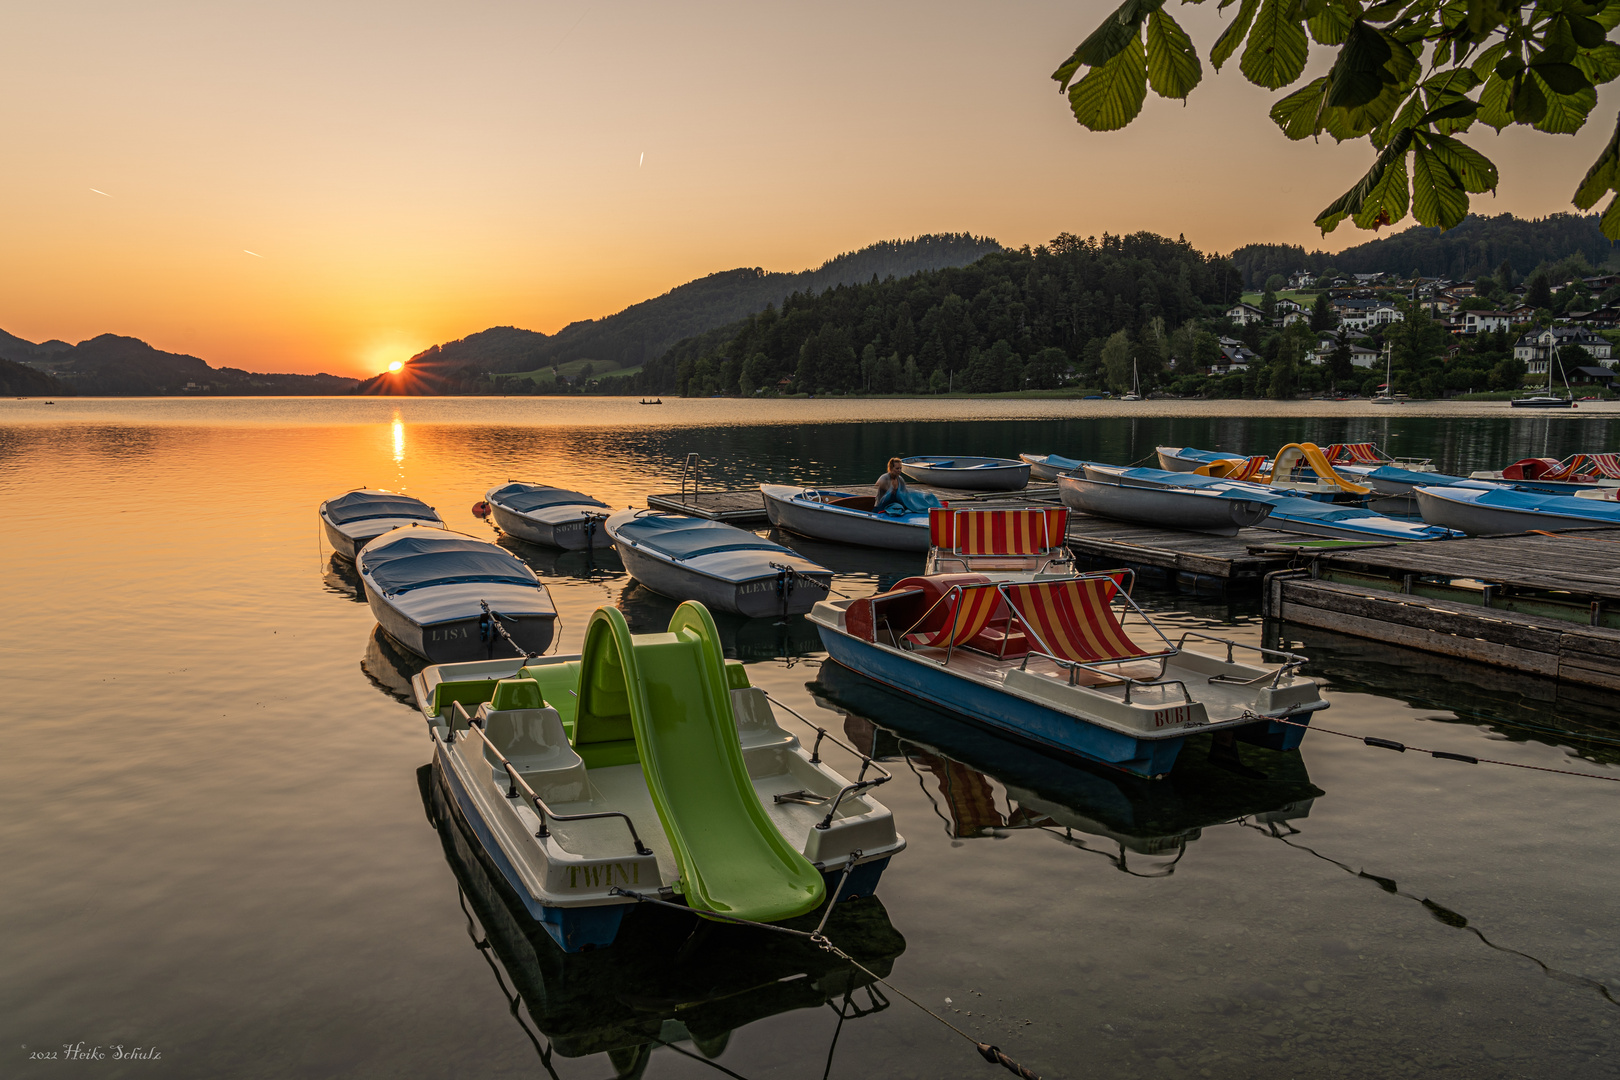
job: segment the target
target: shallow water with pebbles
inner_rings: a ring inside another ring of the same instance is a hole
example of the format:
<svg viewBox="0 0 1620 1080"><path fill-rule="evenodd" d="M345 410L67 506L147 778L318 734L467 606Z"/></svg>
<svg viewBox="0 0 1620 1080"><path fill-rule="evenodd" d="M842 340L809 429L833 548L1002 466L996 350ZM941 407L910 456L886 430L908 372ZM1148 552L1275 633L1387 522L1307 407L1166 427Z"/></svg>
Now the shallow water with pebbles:
<svg viewBox="0 0 1620 1080"><path fill-rule="evenodd" d="M704 485L869 483L889 453L1047 451L1128 463L1161 443L1267 451L1287 441L1371 441L1457 471L1617 446L1612 414L1520 417L1503 406L1015 401L719 401L274 399L263 401L0 402L0 531L7 618L0 622L11 736L0 760L0 1034L0 1075L95 1076L714 1075L713 1064L747 1077L988 1077L1000 1074L961 1040L893 994L840 1021L841 992L789 995L801 971L744 940L695 938L679 920L621 975L610 952L573 968L523 951L427 819L416 772L431 756L422 723L399 699L414 665L385 640L315 529L319 500L356 485L400 489L437 505L454 529L490 535L469 509L488 487L512 477L564 483L621 506L676 487L686 453L699 453ZM803 621L721 621L728 645L772 695L886 761L896 779L880 790L909 840L860 923L883 941L892 984L1045 1077L1608 1077L1618 1065L1620 784L1392 754L1318 731L1296 756L1248 752L1235 772L1192 743L1173 778L1152 784L1056 762L900 698L828 664ZM1620 722L1603 698L1559 694L1546 683L1318 631L1262 626L1254 597L1200 598L1144 587L1140 597L1165 621L1256 641L1284 638L1308 654L1333 706L1320 725L1435 748L1620 778ZM618 604L638 631L658 630L675 605L628 580L615 560L516 548L545 578L562 614L562 649L575 649L596 605ZM805 544L856 595L920 568L921 557ZM96 1061L29 1060L78 1042L104 1050ZM739 1020L712 1032L698 1020L729 1002ZM718 955L741 957L729 973L693 968ZM158 1049L159 1059L105 1056L112 1047Z"/></svg>

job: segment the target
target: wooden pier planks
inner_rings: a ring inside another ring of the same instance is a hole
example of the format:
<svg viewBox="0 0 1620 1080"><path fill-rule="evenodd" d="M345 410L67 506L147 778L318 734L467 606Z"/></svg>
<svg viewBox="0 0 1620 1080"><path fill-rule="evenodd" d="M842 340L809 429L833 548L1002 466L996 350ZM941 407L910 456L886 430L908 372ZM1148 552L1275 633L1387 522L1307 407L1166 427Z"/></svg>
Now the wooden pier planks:
<svg viewBox="0 0 1620 1080"><path fill-rule="evenodd" d="M1620 529L1593 529L1541 534L1482 537L1324 553L1317 558L1323 571L1343 570L1400 580L1404 576L1474 580L1535 592L1571 594L1601 601L1620 601Z"/></svg>
<svg viewBox="0 0 1620 1080"><path fill-rule="evenodd" d="M1244 529L1231 538L1124 523L1073 512L1069 518L1068 545L1077 555L1096 561L1155 568L1220 580L1228 585L1257 584L1266 573L1288 565L1287 555L1254 554L1248 549L1275 541L1281 535L1272 530Z"/></svg>
<svg viewBox="0 0 1620 1080"><path fill-rule="evenodd" d="M646 504L651 508L735 524L766 521L768 517L762 494L758 488L738 491L715 491L653 494L646 497Z"/></svg>

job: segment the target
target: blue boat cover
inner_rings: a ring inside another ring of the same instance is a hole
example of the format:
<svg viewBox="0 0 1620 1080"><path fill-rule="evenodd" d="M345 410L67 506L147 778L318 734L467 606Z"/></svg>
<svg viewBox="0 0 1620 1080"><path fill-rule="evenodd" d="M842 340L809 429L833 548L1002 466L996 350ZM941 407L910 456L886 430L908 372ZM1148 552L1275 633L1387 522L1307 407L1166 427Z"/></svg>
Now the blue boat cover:
<svg viewBox="0 0 1620 1080"><path fill-rule="evenodd" d="M1462 482L1467 478L1445 474L1413 471L1390 465L1385 465L1373 469L1365 475L1371 478L1384 479L1398 482L1424 486L1448 486Z"/></svg>
<svg viewBox="0 0 1620 1080"><path fill-rule="evenodd" d="M793 556L791 550L739 528L721 522L670 515L649 515L634 518L619 526L618 530L625 538L679 560L725 551L754 550L778 552L785 556Z"/></svg>
<svg viewBox="0 0 1620 1080"><path fill-rule="evenodd" d="M469 581L538 586L538 580L532 571L515 557L495 545L471 538L445 534L434 530L414 530L411 534L365 548L360 555L360 567L388 595L429 586Z"/></svg>
<svg viewBox="0 0 1620 1080"><path fill-rule="evenodd" d="M607 508L607 504L579 492L542 485L522 483L510 483L490 493L492 497L515 512L526 513L549 506L571 504L583 504Z"/></svg>
<svg viewBox="0 0 1620 1080"><path fill-rule="evenodd" d="M1453 488L1445 489L1445 496L1485 506L1542 513L1567 517L1577 517L1599 522L1620 524L1620 501L1579 498L1573 496L1545 494L1533 491L1504 487L1494 487L1486 490Z"/></svg>
<svg viewBox="0 0 1620 1080"><path fill-rule="evenodd" d="M432 508L419 500L406 496L385 492L353 491L325 503L325 512L334 524L344 524L360 520L393 517L435 521L441 520Z"/></svg>
<svg viewBox="0 0 1620 1080"><path fill-rule="evenodd" d="M1182 447L1173 456L1183 460L1193 460L1209 463L1224 460L1247 460L1249 455L1237 452L1222 452L1208 451L1190 447Z"/></svg>

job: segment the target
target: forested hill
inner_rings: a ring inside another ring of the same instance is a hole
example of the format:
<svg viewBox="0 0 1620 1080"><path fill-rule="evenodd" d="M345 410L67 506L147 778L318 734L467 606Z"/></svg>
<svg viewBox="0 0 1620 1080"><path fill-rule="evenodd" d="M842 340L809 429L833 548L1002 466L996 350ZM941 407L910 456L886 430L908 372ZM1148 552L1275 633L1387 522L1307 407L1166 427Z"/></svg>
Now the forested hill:
<svg viewBox="0 0 1620 1080"><path fill-rule="evenodd" d="M1506 260L1522 280L1543 264L1554 264L1579 253L1595 268L1604 264L1613 248L1599 229L1599 215L1556 214L1540 219L1520 219L1508 213L1491 217L1470 214L1460 225L1443 233L1437 228L1414 226L1396 234L1349 248L1336 254L1306 250L1299 245L1251 244L1232 252L1231 259L1243 274L1246 288L1259 289L1270 275L1308 269L1317 275L1330 268L1345 273L1387 272L1406 275L1415 269L1423 276L1467 280L1495 270Z"/></svg>
<svg viewBox="0 0 1620 1080"><path fill-rule="evenodd" d="M17 393L60 393L95 396L208 394L213 395L314 395L347 393L357 384L355 379L331 375L263 374L230 368L213 368L197 357L161 351L136 338L106 334L72 345L57 341L36 344L0 331L0 358L45 374L49 380ZM5 385L23 377L12 371Z"/></svg>
<svg viewBox="0 0 1620 1080"><path fill-rule="evenodd" d="M723 271L680 285L664 295L635 304L612 316L569 324L553 336L509 327L488 330L425 351L410 361L415 385L433 384L436 374L447 374L466 366L488 372L521 372L589 360L598 374L639 366L662 355L676 342L782 302L794 292L821 291L843 285L971 263L1002 246L993 239L962 233L925 235L906 240L889 240L836 256L815 269L798 272L768 272L758 268ZM381 376L363 385L361 392L387 392L391 381Z"/></svg>
<svg viewBox="0 0 1620 1080"><path fill-rule="evenodd" d="M796 392L942 390L989 392L1055 385L1073 362L1098 360L1106 339L1118 331L1163 336L1188 320L1207 317L1238 297L1241 282L1230 263L1178 241L1142 233L1082 239L1066 234L1033 251L997 251L967 266L789 296L781 305L680 343L635 377L617 380L622 391L703 395L779 388Z"/></svg>

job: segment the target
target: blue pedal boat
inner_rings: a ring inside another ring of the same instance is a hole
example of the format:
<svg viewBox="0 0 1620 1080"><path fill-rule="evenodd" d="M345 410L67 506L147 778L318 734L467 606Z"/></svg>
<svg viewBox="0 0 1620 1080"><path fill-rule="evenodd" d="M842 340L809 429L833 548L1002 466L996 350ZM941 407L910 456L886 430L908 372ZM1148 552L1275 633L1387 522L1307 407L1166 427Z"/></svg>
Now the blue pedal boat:
<svg viewBox="0 0 1620 1080"><path fill-rule="evenodd" d="M996 583L983 575L957 574L907 578L879 596L819 603L810 614L832 659L864 676L1042 748L1155 778L1169 773L1186 739L1195 734L1233 730L1235 737L1282 751L1298 748L1310 714L1326 707L1315 681L1298 673L1305 658L1189 631L1172 643L1130 598L1131 571L1120 570L1056 580ZM1254 654L1259 664L1238 663L1233 656L1238 649ZM1145 645L1124 627L1134 619ZM1214 649L1214 654L1188 648L1189 640Z"/></svg>

